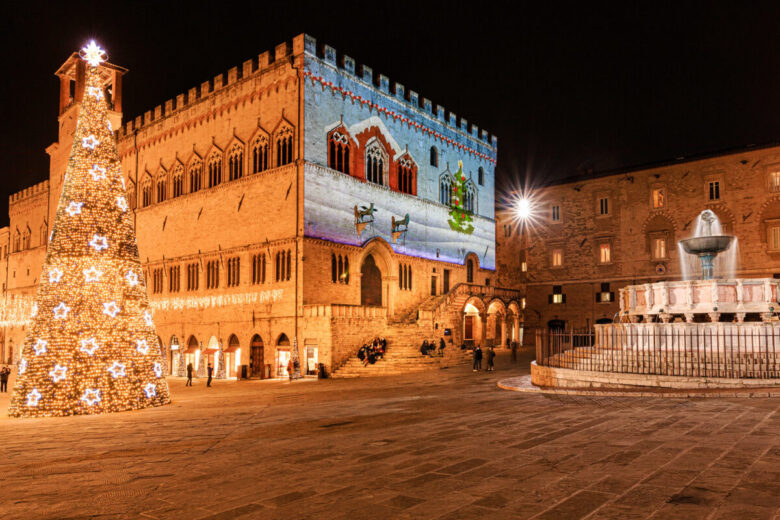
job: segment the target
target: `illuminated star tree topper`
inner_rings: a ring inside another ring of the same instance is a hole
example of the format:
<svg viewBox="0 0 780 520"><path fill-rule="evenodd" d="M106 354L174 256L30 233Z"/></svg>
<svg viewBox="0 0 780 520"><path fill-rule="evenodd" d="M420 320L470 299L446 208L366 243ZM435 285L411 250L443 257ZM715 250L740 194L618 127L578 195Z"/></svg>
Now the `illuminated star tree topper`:
<svg viewBox="0 0 780 520"><path fill-rule="evenodd" d="M56 416L113 412L163 405L170 402L168 386L161 368L162 360L139 257L131 213L128 209L115 139L108 121L108 106L99 70L107 54L92 40L79 54L86 62L86 88L83 96L69 161L36 297L35 313L28 329L9 412L13 416Z"/></svg>

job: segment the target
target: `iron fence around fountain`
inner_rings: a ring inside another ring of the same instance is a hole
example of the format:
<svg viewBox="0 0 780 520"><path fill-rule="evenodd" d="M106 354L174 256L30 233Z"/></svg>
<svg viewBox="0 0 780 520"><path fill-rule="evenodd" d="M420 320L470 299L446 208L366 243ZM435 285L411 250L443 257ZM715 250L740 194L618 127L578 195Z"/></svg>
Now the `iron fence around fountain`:
<svg viewBox="0 0 780 520"><path fill-rule="evenodd" d="M755 323L750 327L726 324L720 327L693 324L682 327L649 328L641 329L610 324L602 328L568 331L544 329L536 330L536 363L541 366L586 371L669 376L761 379L780 378L780 361L777 354L780 349L780 322Z"/></svg>

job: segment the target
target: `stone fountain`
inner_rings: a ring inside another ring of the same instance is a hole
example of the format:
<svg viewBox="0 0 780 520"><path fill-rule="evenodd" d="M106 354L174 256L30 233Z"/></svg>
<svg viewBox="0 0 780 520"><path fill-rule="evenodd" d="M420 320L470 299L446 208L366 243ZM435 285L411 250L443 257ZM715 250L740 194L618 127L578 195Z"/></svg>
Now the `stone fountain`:
<svg viewBox="0 0 780 520"><path fill-rule="evenodd" d="M686 253L698 256L701 262L702 279L707 280L713 279L714 260L717 255L729 249L734 241L734 237L727 235L714 235L712 231L712 225L717 219L716 215L710 210L704 210L699 217L703 225L703 233L700 235L681 240L679 242L683 249Z"/></svg>
<svg viewBox="0 0 780 520"><path fill-rule="evenodd" d="M693 236L679 241L682 280L654 282L620 288L620 319L616 323L596 325L592 337L542 332L537 334L537 360L532 366L532 383L541 386L588 388L600 387L621 388L682 388L691 389L767 387L780 387L780 324L777 315L780 280L769 278L737 278L732 275L736 268L737 238L722 232L717 216L710 210L705 210L698 217ZM688 279L688 260L695 262L698 257L702 274L696 279Z"/></svg>

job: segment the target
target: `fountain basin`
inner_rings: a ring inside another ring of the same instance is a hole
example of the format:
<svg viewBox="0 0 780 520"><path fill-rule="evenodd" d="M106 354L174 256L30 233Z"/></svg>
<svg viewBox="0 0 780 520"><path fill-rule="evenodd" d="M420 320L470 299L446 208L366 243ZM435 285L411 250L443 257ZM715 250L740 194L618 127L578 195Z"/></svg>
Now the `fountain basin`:
<svg viewBox="0 0 780 520"><path fill-rule="evenodd" d="M702 236L683 239L679 241L686 253L699 256L708 255L714 256L729 249L735 237L726 235L714 235L712 236Z"/></svg>
<svg viewBox="0 0 780 520"><path fill-rule="evenodd" d="M668 281L628 286L621 289L619 299L621 316L627 316L633 320L643 315L646 321L652 321L670 319L675 315L685 317L686 321L693 321L696 314L708 314L710 318L723 313L734 313L738 321L747 313L757 313L767 316L779 310L778 297L780 293L780 280L769 278L754 278L756 279L700 280Z"/></svg>

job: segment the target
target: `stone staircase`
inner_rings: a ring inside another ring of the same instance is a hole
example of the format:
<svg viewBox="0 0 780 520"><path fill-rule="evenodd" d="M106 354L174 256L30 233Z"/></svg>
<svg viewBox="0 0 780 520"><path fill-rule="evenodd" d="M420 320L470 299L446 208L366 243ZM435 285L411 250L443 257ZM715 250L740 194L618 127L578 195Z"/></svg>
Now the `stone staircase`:
<svg viewBox="0 0 780 520"><path fill-rule="evenodd" d="M389 325L384 336L387 341L387 348L383 359L378 360L375 364L366 365L355 356L351 357L347 362L333 372L332 377L337 378L348 378L393 375L422 371L439 369L457 365L470 363L471 357L471 350L462 351L457 347L449 345L445 348L443 357L436 356L432 357L422 355L419 350L422 343L425 339L431 340L435 338L432 328L422 327L415 324L395 323Z"/></svg>

